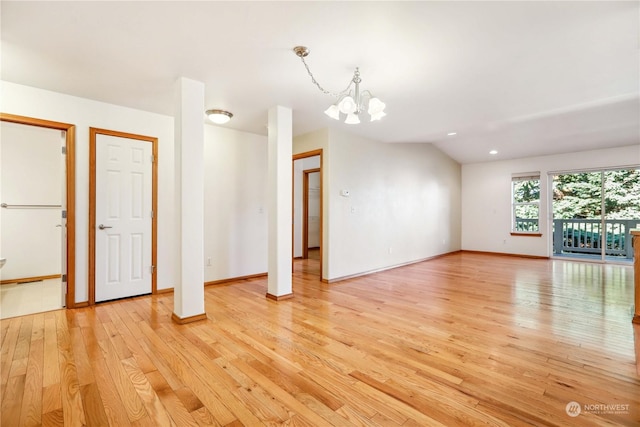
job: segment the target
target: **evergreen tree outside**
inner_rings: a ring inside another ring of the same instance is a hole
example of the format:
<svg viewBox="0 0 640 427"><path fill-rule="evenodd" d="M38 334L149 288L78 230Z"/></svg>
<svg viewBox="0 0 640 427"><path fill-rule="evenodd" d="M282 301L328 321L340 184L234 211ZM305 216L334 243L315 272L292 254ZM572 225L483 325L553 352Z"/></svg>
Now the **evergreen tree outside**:
<svg viewBox="0 0 640 427"><path fill-rule="evenodd" d="M599 219L601 214L601 172L594 172L592 173L566 174L554 176L553 185L553 213L555 219Z"/></svg>
<svg viewBox="0 0 640 427"><path fill-rule="evenodd" d="M554 218L561 219L600 219L603 213L601 200L602 180L604 174L605 203L605 214L607 219L640 219L640 169L627 169L611 171L571 174L567 174L554 176L553 183L553 206Z"/></svg>
<svg viewBox="0 0 640 427"><path fill-rule="evenodd" d="M637 220L640 225L640 169L619 170L558 175L553 177L553 219L575 220L562 223L562 229L565 251L573 252L566 247L582 248L578 251L583 252L589 248L597 249L604 245L607 255L626 256L628 228L636 227L635 223L615 222L620 221ZM600 229L602 217L607 221L604 229ZM602 196L604 188L604 207ZM554 234L559 231L554 227Z"/></svg>
<svg viewBox="0 0 640 427"><path fill-rule="evenodd" d="M605 214L608 219L640 219L640 169L631 170L609 171L604 173L605 179Z"/></svg>
<svg viewBox="0 0 640 427"><path fill-rule="evenodd" d="M537 232L539 229L539 212L540 190L540 178L532 179L526 179L514 179L512 182L513 206L513 212L514 218L513 231Z"/></svg>

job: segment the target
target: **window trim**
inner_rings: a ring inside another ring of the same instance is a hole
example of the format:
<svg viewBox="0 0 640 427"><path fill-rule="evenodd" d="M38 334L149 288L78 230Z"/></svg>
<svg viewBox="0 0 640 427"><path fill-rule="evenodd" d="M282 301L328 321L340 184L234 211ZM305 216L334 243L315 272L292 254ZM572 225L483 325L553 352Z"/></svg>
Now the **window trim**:
<svg viewBox="0 0 640 427"><path fill-rule="evenodd" d="M512 236L518 236L537 237L541 237L542 235L542 233L538 232L531 232L521 231L515 232L513 231L509 234Z"/></svg>
<svg viewBox="0 0 640 427"><path fill-rule="evenodd" d="M511 200L511 215L510 234L513 236L543 236L539 229L541 228L540 219L541 197L542 197L541 186L542 184L540 171L534 172L515 173L512 175L510 187L511 192L510 196ZM535 206L538 212L537 225L537 229L532 231L520 230L516 230L516 209L521 206ZM524 181L538 181L538 185L540 193L537 201L533 202L515 202L514 193L514 183Z"/></svg>

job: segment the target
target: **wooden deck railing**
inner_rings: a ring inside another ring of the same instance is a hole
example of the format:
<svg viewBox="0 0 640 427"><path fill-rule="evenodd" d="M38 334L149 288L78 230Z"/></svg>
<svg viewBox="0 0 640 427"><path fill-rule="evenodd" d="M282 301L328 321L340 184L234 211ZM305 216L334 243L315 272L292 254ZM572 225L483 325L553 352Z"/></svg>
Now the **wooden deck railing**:
<svg viewBox="0 0 640 427"><path fill-rule="evenodd" d="M633 249L631 244L630 229L640 228L640 219L613 219L604 221L604 230L601 220L595 219L555 219L553 223L553 254L571 253L600 255L605 244L605 255L633 259ZM539 231L539 220L518 218L516 222L516 231Z"/></svg>
<svg viewBox="0 0 640 427"><path fill-rule="evenodd" d="M640 227L640 219L623 220L619 219L605 220L603 225L602 221L597 219L555 219L553 223L553 242L554 254L569 253L600 254L604 245L606 256L615 256L633 259L633 249L631 243L630 229Z"/></svg>

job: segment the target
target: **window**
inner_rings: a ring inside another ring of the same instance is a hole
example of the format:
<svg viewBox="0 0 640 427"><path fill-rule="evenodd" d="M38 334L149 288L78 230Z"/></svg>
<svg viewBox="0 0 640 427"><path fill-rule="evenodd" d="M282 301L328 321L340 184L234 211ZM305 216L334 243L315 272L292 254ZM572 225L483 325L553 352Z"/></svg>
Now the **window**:
<svg viewBox="0 0 640 427"><path fill-rule="evenodd" d="M540 176L539 172L532 173L514 174L512 177L512 232L517 233L539 233L539 216L540 194Z"/></svg>

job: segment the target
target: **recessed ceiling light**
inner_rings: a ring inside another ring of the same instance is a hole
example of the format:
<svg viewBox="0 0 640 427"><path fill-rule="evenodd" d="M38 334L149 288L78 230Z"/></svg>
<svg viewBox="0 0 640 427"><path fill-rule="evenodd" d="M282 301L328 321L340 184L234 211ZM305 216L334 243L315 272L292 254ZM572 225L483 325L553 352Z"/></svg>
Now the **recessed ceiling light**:
<svg viewBox="0 0 640 427"><path fill-rule="evenodd" d="M489 153L489 154L494 155L495 155L499 152L496 150L491 150Z"/></svg>
<svg viewBox="0 0 640 427"><path fill-rule="evenodd" d="M446 135L448 136L453 136L457 134L456 132L451 132Z"/></svg>

